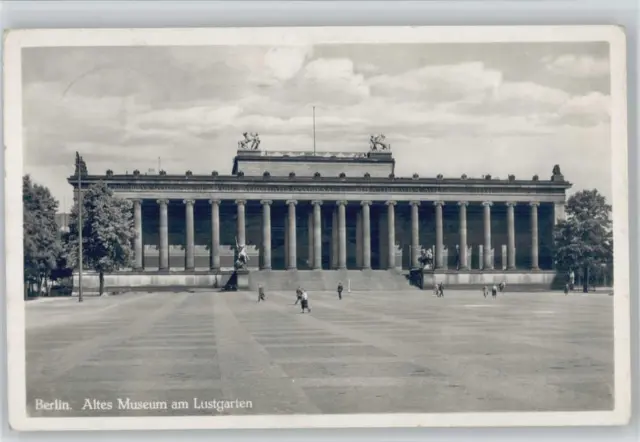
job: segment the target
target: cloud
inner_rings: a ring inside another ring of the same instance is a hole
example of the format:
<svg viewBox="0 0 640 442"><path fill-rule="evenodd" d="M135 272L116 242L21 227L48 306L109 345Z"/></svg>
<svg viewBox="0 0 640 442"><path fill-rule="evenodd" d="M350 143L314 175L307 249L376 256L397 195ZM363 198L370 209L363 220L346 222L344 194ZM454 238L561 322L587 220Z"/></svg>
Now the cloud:
<svg viewBox="0 0 640 442"><path fill-rule="evenodd" d="M393 147L399 174L418 173L422 176L444 173L454 176L515 173L520 176L548 173L547 158L587 158L594 163L583 169L603 173L597 156L607 155L610 96L588 89L578 92L540 83L535 77L504 75L500 69L482 62L454 62L394 70L379 64L354 61L347 56L314 57L313 47L291 47L282 48L226 47L218 50L191 48L151 51L148 58L135 51L126 56L112 50L95 57L59 57L73 64L61 68L56 60L48 60L56 69L46 70L47 63L31 63L25 75L23 111L24 115L27 169L44 176L44 183L56 189L67 189L66 175L72 172L73 151L81 151L91 169L100 172L109 168L115 171L156 168L159 155L167 171L205 173L215 170L228 174L241 132L257 131L266 150L309 150L313 144L312 106L316 107L316 140L320 151L367 151L369 134L384 133ZM569 170L582 183L590 185L580 170ZM32 72L34 66L45 70L40 74Z"/></svg>
<svg viewBox="0 0 640 442"><path fill-rule="evenodd" d="M268 72L275 80L282 81L286 81L291 79L299 73L305 62L312 53L312 48L309 46L289 46L287 47L278 47L269 49L264 56L264 65Z"/></svg>
<svg viewBox="0 0 640 442"><path fill-rule="evenodd" d="M403 99L414 99L433 101L455 101L483 95L492 91L502 83L502 74L498 71L486 68L484 64L479 62L446 65L432 65L412 70L396 75L381 75L371 78L368 82L374 94Z"/></svg>
<svg viewBox="0 0 640 442"><path fill-rule="evenodd" d="M587 55L582 55L566 54L553 58L544 58L543 60L546 64L546 69L551 72L557 75L579 78L592 78L605 76L609 75L610 69L609 60L606 58L597 58Z"/></svg>

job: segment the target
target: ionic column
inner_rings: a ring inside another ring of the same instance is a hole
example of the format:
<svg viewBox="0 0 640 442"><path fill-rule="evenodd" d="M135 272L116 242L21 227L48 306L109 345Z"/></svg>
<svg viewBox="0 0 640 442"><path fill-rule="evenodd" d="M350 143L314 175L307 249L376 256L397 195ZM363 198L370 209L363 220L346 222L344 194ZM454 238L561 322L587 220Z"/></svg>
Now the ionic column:
<svg viewBox="0 0 640 442"><path fill-rule="evenodd" d="M539 270L539 246L538 223L538 210L539 202L530 202L531 210L531 270Z"/></svg>
<svg viewBox="0 0 640 442"><path fill-rule="evenodd" d="M338 252L339 246L338 244L339 240L338 213L338 209L336 206L333 210L332 217L331 240L331 268L334 269L338 268Z"/></svg>
<svg viewBox="0 0 640 442"><path fill-rule="evenodd" d="M338 269L347 269L347 251L346 220L346 207L347 201L337 201L338 209L338 250L339 248L338 257Z"/></svg>
<svg viewBox="0 0 640 442"><path fill-rule="evenodd" d="M312 201L313 207L313 221L314 227L313 231L314 245L314 258L313 269L322 269L322 257L321 214L321 209L322 201L316 200Z"/></svg>
<svg viewBox="0 0 640 442"><path fill-rule="evenodd" d="M160 238L159 263L159 270L164 271L169 270L169 259L168 228L168 199L162 199L157 201L160 208L160 219L159 234Z"/></svg>
<svg viewBox="0 0 640 442"><path fill-rule="evenodd" d="M388 222L388 269L395 269L395 209L396 201L386 201L387 208Z"/></svg>
<svg viewBox="0 0 640 442"><path fill-rule="evenodd" d="M436 221L436 262L436 268L444 268L444 249L443 226L443 209L444 201L434 201Z"/></svg>
<svg viewBox="0 0 640 442"><path fill-rule="evenodd" d="M562 202L558 202L554 203L554 226L563 221L565 221L566 217L565 212L565 203L564 201Z"/></svg>
<svg viewBox="0 0 640 442"><path fill-rule="evenodd" d="M458 202L459 210L459 250L460 270L466 270L469 268L467 248L467 210L468 202L461 201Z"/></svg>
<svg viewBox="0 0 640 442"><path fill-rule="evenodd" d="M362 211L362 220L363 242L363 263L362 265L363 269L371 269L371 230L370 213L370 209L371 201L361 201Z"/></svg>
<svg viewBox="0 0 640 442"><path fill-rule="evenodd" d="M356 267L361 270L362 266L362 259L363 255L362 250L362 242L363 237L362 232L362 213L359 209L356 212Z"/></svg>
<svg viewBox="0 0 640 442"><path fill-rule="evenodd" d="M220 201L213 199L208 202L211 204L211 243L210 268L213 270L220 270L220 230L219 209Z"/></svg>
<svg viewBox="0 0 640 442"><path fill-rule="evenodd" d="M134 211L134 223L135 233L136 233L134 246L135 248L135 261L134 265L135 269L139 271L143 269L143 253L142 220L142 214L141 207L142 201L139 199L133 199Z"/></svg>
<svg viewBox="0 0 640 442"><path fill-rule="evenodd" d="M297 234L296 229L296 208L297 200L287 200L288 210L288 260L287 265L288 269L293 270L297 269L297 243L296 239Z"/></svg>
<svg viewBox="0 0 640 442"><path fill-rule="evenodd" d="M185 207L186 240L185 249L186 253L186 257L185 270L195 270L194 243L194 200L183 200Z"/></svg>
<svg viewBox="0 0 640 442"><path fill-rule="evenodd" d="M492 269L491 248L491 210L492 202L483 202L484 210L484 269Z"/></svg>
<svg viewBox="0 0 640 442"><path fill-rule="evenodd" d="M420 253L419 246L419 217L418 208L420 204L420 201L411 201L411 266L415 268L419 267L419 257Z"/></svg>
<svg viewBox="0 0 640 442"><path fill-rule="evenodd" d="M262 264L262 268L266 270L270 270L271 268L272 255L271 250L271 214L270 209L272 202L271 200L262 200L261 202L263 211L262 246L263 251Z"/></svg>
<svg viewBox="0 0 640 442"><path fill-rule="evenodd" d="M313 243L314 245L313 222L313 210L308 212L307 219L307 232L308 242L307 246L308 246L307 252L308 264L310 268L313 268L314 258L314 248Z"/></svg>
<svg viewBox="0 0 640 442"><path fill-rule="evenodd" d="M507 224L508 232L507 255L508 260L507 265L507 269L512 270L516 268L515 241L515 210L516 202L507 202Z"/></svg>
<svg viewBox="0 0 640 442"><path fill-rule="evenodd" d="M240 246L246 246L246 239L245 230L246 226L245 219L245 208L246 200L236 200L235 202L237 206L237 241Z"/></svg>

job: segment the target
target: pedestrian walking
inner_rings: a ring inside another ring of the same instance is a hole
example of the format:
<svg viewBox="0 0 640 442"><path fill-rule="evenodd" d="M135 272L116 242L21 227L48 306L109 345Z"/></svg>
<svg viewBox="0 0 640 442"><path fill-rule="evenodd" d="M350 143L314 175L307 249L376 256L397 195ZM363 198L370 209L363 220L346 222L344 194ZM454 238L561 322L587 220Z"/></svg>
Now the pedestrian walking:
<svg viewBox="0 0 640 442"><path fill-rule="evenodd" d="M506 287L506 283L507 282L503 281L499 284L499 289L500 293L503 293Z"/></svg>
<svg viewBox="0 0 640 442"><path fill-rule="evenodd" d="M564 287L564 292L565 296L567 296L569 292L570 289L569 284L570 283L566 283Z"/></svg>
<svg viewBox="0 0 640 442"><path fill-rule="evenodd" d="M486 298L488 295L488 287L485 285L482 290L483 292L483 296Z"/></svg>
<svg viewBox="0 0 640 442"><path fill-rule="evenodd" d="M303 289L302 291L301 287L298 287L296 290L296 300L294 304L295 305L296 305L301 301L302 297Z"/></svg>
<svg viewBox="0 0 640 442"><path fill-rule="evenodd" d="M440 297L444 297L444 287L443 282L440 282L438 285L438 289L439 295Z"/></svg>
<svg viewBox="0 0 640 442"><path fill-rule="evenodd" d="M266 301L265 293L264 291L264 287L261 285L259 285L258 290L258 295L259 295L258 299L258 303L262 301Z"/></svg>
<svg viewBox="0 0 640 442"><path fill-rule="evenodd" d="M341 301L342 298L343 286L341 280L338 284L337 288L338 296Z"/></svg>
<svg viewBox="0 0 640 442"><path fill-rule="evenodd" d="M309 307L308 295L306 291L303 290L302 292L301 299L301 313L305 313L305 309L310 313L311 311Z"/></svg>
<svg viewBox="0 0 640 442"><path fill-rule="evenodd" d="M498 297L497 296L498 289L496 285L494 284L492 287L492 297L494 298Z"/></svg>

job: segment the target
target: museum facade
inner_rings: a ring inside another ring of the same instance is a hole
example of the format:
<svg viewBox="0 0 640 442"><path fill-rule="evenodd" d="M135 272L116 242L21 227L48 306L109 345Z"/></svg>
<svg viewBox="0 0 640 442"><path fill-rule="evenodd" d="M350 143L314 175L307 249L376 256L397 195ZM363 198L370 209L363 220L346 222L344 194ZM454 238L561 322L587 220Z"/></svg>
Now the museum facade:
<svg viewBox="0 0 640 442"><path fill-rule="evenodd" d="M134 268L122 272L143 281L145 275L211 275L232 271L236 244L246 245L250 272L285 270L408 270L418 268L421 250L431 248L434 258L433 272L447 274L449 282L478 280L478 274L491 274L508 279L508 275L547 275L532 279L548 282L553 274L552 246L554 225L563 218L567 190L571 187L556 165L549 178L484 177L421 177L417 175L402 177L395 176L395 160L390 150L375 149L365 153L323 152L280 152L239 148L230 174L195 175L188 171L182 174L140 172L82 176L82 188L103 180L118 196L133 201L136 235ZM77 173L67 180L77 190Z"/></svg>

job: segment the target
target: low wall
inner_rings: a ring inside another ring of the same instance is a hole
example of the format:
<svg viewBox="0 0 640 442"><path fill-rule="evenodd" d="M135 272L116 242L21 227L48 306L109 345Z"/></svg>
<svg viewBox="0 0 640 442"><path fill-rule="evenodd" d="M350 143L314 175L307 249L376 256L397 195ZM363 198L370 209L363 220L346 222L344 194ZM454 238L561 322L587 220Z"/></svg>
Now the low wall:
<svg viewBox="0 0 640 442"><path fill-rule="evenodd" d="M236 286L238 290L245 290L249 288L249 272L245 270L235 272L231 270L224 270L217 273L203 271L199 272L143 272L127 271L104 275L104 287L106 292L125 289L147 289L168 290L176 288L209 288L213 290L222 289L229 283ZM83 277L83 292L99 292L99 275L94 272L84 272ZM73 274L73 293L77 293L79 281L78 273Z"/></svg>
<svg viewBox="0 0 640 442"><path fill-rule="evenodd" d="M504 281L507 286L523 286L532 288L547 289L557 288L557 273L554 271L520 271L516 270L506 271L495 270L491 271L453 271L423 270L421 274L421 281L417 282L425 290L432 290L435 284L442 282L445 287L470 287L468 288L497 285Z"/></svg>

